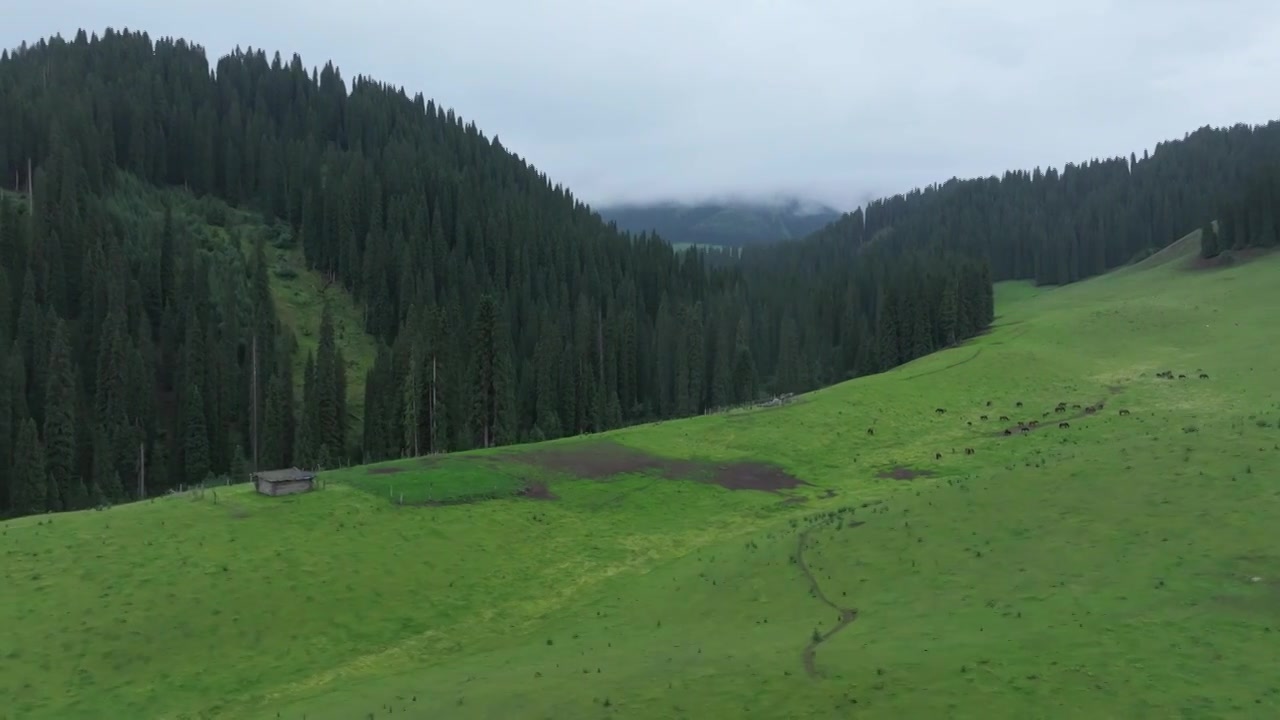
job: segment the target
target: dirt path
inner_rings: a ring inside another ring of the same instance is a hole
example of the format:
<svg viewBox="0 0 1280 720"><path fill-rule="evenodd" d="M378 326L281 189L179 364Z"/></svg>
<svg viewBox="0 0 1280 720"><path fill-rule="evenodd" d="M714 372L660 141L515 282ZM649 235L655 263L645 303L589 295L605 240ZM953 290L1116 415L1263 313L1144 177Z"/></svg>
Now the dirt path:
<svg viewBox="0 0 1280 720"><path fill-rule="evenodd" d="M812 678L818 678L819 674L816 667L816 650L818 646L842 630L857 619L858 613L856 609L842 607L835 604L824 592L804 559L804 553L811 530L805 530L800 534L796 554L797 563L808 581L814 593L820 601L839 613L839 620L835 626L815 639L811 640L802 653L803 664L808 675Z"/></svg>
<svg viewBox="0 0 1280 720"><path fill-rule="evenodd" d="M971 356L943 367L930 370L906 377L904 380L910 380L950 370L965 364L977 358L982 353L982 348L978 348Z"/></svg>

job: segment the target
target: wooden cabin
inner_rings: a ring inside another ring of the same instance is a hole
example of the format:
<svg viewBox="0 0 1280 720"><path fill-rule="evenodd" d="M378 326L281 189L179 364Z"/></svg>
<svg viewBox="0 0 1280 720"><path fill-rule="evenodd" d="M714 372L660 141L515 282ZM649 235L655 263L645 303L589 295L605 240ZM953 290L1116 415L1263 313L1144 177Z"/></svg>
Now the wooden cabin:
<svg viewBox="0 0 1280 720"><path fill-rule="evenodd" d="M273 496L286 495L312 491L315 487L316 473L295 468L258 472L253 474L253 479L257 491L262 494Z"/></svg>

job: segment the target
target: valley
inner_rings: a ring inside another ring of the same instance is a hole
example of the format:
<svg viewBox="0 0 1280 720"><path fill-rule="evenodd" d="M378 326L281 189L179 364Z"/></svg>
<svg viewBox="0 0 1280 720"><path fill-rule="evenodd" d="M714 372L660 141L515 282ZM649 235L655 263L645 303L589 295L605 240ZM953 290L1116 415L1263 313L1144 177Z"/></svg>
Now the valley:
<svg viewBox="0 0 1280 720"><path fill-rule="evenodd" d="M20 717L117 715L336 718L393 713L410 717L654 717L899 716L1168 715L1259 716L1280 707L1266 667L1278 612L1274 469L1280 464L1280 391L1265 368L1276 341L1261 316L1275 292L1275 255L1223 270L1189 270L1196 248L1192 237L1177 258L1053 290L1001 284L993 333L894 370L806 395L787 406L676 421L552 443L331 471L319 492L269 499L235 486L84 513L14 520L4 525L7 598L0 611L14 644L5 657L4 693ZM461 476L470 488L537 481L548 492L439 506L399 498ZM698 477L743 462L766 463L802 483L770 490L731 490ZM1035 432L1004 437L995 414L1044 422ZM1057 403L1105 406L1058 429ZM48 573L81 557L98 559L73 572ZM892 468L910 468L910 480L881 477Z"/></svg>

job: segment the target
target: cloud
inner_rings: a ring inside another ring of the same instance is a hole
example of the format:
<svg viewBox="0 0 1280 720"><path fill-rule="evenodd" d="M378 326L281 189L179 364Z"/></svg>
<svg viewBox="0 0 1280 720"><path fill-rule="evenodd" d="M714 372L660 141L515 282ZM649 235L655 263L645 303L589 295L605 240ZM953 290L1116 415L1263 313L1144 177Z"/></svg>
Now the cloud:
<svg viewBox="0 0 1280 720"><path fill-rule="evenodd" d="M592 204L656 199L796 195L850 209L868 198L948 179L1125 154L1204 126L1280 119L1280 98L1269 87L1280 71L1280 5L1267 0L975 1L907 0L884 4L843 0L539 0L472 0L466 3L408 3L371 0L360 7L328 0L226 1L211 6L150 0L48 0L7 15L0 39L6 47L52 34L126 26L190 39L208 48L212 61L237 45L300 53L309 67L333 59L348 80L359 73L419 91L454 109Z"/></svg>

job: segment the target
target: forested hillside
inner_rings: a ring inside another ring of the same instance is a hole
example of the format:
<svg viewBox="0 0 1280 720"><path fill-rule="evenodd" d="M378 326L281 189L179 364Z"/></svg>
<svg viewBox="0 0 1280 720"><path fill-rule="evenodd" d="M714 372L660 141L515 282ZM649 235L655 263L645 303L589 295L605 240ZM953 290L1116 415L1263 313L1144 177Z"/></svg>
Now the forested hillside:
<svg viewBox="0 0 1280 720"><path fill-rule="evenodd" d="M675 245L703 245L736 247L804 238L839 218L839 213L827 207L807 207L797 200L791 199L777 203L755 202L739 202L684 204L674 202L609 206L598 209L607 221L615 223L622 230L633 233L654 232Z"/></svg>
<svg viewBox="0 0 1280 720"><path fill-rule="evenodd" d="M1271 248L1280 245L1280 218L1276 217L1280 209L1280 163L1274 155L1249 173L1238 193L1228 196L1217 209L1218 227L1206 224L1202 235L1201 254L1203 258L1214 258L1225 252L1253 247Z"/></svg>
<svg viewBox="0 0 1280 720"><path fill-rule="evenodd" d="M0 510L15 515L138 498L159 491L259 466L318 466L549 438L681 415L886 369L977 333L992 319L991 275L985 263L960 253L925 246L860 249L839 238L819 238L761 251L745 259L674 249L656 236L619 234L582 203L449 109L361 77L348 86L333 66L307 71L300 59L237 51L210 68L203 49L182 41L111 32L45 41L0 56L0 249L0 463L13 468L0 487ZM309 268L352 296L379 348L366 378L350 377L347 345L323 301L314 344L286 333L272 295L272 256L298 252ZM204 210L198 222L170 196L160 214L130 212L131 186L174 187ZM347 391L364 381L363 428L352 424ZM232 209L263 218L251 232L225 220Z"/></svg>
<svg viewBox="0 0 1280 720"><path fill-rule="evenodd" d="M1222 207L1233 207L1242 196L1248 179L1280 159L1280 121L1263 125L1200 129L1179 140L1159 143L1150 154L1067 165L1061 170L1010 171L999 177L950 181L870 203L819 232L855 244L874 237L900 238L978 255L988 260L995 280L1032 279L1041 284L1064 284L1095 275L1157 249L1219 217ZM1258 234L1259 239L1241 236L1231 243L1266 242L1261 214L1247 232Z"/></svg>

